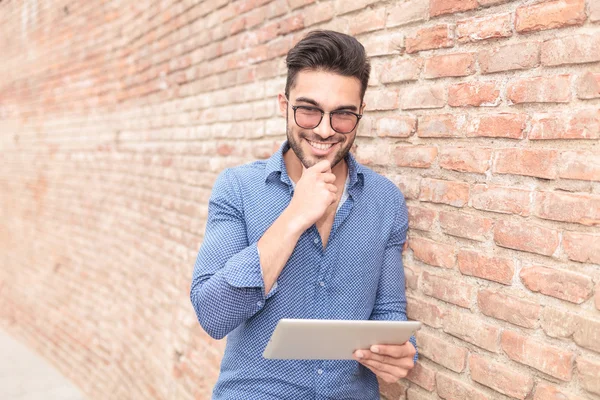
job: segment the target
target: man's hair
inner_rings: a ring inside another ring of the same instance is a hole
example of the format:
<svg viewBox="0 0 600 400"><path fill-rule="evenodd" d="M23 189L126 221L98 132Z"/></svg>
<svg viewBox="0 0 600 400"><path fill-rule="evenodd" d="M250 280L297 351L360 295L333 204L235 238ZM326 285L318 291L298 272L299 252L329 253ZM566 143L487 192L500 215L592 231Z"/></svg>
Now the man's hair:
<svg viewBox="0 0 600 400"><path fill-rule="evenodd" d="M285 95L289 100L289 92L295 85L298 72L307 69L316 71L320 70L350 77L355 77L361 82L361 90L360 97L362 102L367 88L371 67L366 55L364 47L358 40L351 36L330 30L316 30L310 32L289 51L286 58L288 72L285 90Z"/></svg>

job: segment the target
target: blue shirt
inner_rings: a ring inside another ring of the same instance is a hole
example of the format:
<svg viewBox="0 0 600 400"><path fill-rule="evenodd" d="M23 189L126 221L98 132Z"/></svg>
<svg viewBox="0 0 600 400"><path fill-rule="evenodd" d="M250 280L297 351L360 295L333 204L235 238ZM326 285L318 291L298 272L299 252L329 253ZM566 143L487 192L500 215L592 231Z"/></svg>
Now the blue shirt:
<svg viewBox="0 0 600 400"><path fill-rule="evenodd" d="M342 399L379 400L379 387L375 374L354 360L271 360L262 358L262 354L278 321L284 318L366 320L406 320L405 280L401 255L408 228L408 216L404 198L400 191L390 180L359 164L349 152L346 158L348 169L347 199L337 211L325 250L315 223L302 234L288 261L270 292L265 292L257 246L257 242L290 203L295 189L285 167L283 155L290 145L286 141L271 158L224 170L216 180L209 203L205 236L195 263L190 297L201 326L213 338L220 339L228 335L218 380L213 390L213 399L241 400L254 399L276 400L287 399Z"/></svg>

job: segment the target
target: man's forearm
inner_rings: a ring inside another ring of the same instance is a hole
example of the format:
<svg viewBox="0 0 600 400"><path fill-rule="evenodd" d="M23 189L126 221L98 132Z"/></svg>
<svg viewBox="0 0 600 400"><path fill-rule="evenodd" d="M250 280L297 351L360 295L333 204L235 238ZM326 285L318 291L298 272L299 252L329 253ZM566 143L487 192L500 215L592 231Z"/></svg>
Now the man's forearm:
<svg viewBox="0 0 600 400"><path fill-rule="evenodd" d="M306 228L304 226L301 219L291 213L290 209L286 209L264 234L258 242L257 247L259 251L260 261L264 282L265 294L268 294L276 281L292 253L300 237Z"/></svg>

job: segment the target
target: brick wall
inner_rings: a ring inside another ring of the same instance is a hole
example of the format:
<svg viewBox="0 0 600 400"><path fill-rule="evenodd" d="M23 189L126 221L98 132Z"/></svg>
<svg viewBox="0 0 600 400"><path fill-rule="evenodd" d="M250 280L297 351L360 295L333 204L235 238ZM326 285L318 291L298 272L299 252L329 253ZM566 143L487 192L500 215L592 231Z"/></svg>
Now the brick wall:
<svg viewBox="0 0 600 400"><path fill-rule="evenodd" d="M203 236L207 204L214 179L223 168L269 156L284 139L284 120L276 115L275 96L285 85L284 55L309 29L328 28L356 35L372 57L373 70L356 148L358 160L394 180L406 196L410 214L410 246L405 255L409 316L426 324L418 336L422 360L407 379L381 388L386 399L599 399L600 391L600 0L507 1L503 0L310 1L298 0L63 1L0 0L0 312L0 327L41 353L93 399L207 399L216 379L224 342L211 340L197 324L188 296L192 267Z"/></svg>

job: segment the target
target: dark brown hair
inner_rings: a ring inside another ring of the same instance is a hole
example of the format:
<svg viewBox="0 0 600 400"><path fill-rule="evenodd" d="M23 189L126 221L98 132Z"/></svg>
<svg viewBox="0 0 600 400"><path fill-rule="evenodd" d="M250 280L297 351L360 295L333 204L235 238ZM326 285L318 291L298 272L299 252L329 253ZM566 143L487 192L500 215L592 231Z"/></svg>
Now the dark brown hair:
<svg viewBox="0 0 600 400"><path fill-rule="evenodd" d="M288 72L285 90L285 94L289 99L289 91L295 86L297 73L305 69L314 70L321 70L359 79L361 86L360 98L362 102L367 87L371 68L363 45L354 37L338 32L327 30L316 30L310 32L289 51L286 58Z"/></svg>

